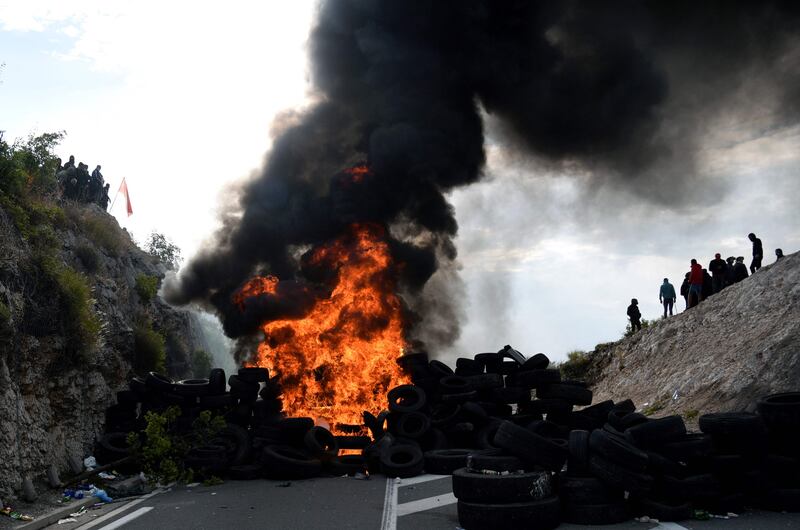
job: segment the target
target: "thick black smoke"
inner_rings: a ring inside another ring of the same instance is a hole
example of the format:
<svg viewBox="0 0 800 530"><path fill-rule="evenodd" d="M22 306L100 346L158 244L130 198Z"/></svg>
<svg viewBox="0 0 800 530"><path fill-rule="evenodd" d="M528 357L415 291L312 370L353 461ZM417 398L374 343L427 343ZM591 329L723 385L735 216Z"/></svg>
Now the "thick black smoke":
<svg viewBox="0 0 800 530"><path fill-rule="evenodd" d="M444 297L424 293L423 287L437 269L454 265L457 224L445 192L480 180L485 159L481 109L499 119L519 146L541 158L580 164L596 172L598 180L625 183L653 202L679 201L692 186L692 154L681 151L694 139L687 125L701 112L722 111L721 103L757 65L792 122L800 112L797 65L797 3L641 1L595 2L496 0L329 0L321 3L318 19L309 39L315 104L305 113L281 117L279 132L261 173L240 190L239 211L227 217L214 242L184 268L177 283L167 287L167 298L174 303L210 302L221 315L228 335L247 336L265 319L298 317L323 290L303 273L303 252L342 233L353 222L375 222L388 228L404 297L423 328L433 313L457 318L458 308ZM231 294L248 279L259 272L279 276L286 292L252 301L243 313L231 300ZM373 172L358 183L340 171L364 160ZM445 341L457 338L457 321L435 332ZM697 100L685 105L676 99L689 93ZM685 125L667 130L666 121ZM677 114L688 108L686 119Z"/></svg>

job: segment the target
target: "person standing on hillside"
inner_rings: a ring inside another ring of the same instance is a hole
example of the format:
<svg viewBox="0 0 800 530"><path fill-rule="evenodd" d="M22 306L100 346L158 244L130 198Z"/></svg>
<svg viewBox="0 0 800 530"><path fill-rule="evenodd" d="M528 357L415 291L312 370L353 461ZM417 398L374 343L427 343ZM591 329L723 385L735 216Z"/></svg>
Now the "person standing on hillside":
<svg viewBox="0 0 800 530"><path fill-rule="evenodd" d="M689 281L690 287L689 286L688 308L696 306L702 300L703 281L704 277L702 268L698 263L696 259L691 259L690 265L691 265Z"/></svg>
<svg viewBox="0 0 800 530"><path fill-rule="evenodd" d="M681 296L685 298L685 309L688 309L688 298L690 286L689 279L691 274L687 272L685 276L681 286L680 291Z"/></svg>
<svg viewBox="0 0 800 530"><path fill-rule="evenodd" d="M735 284L735 276L734 271L735 257L731 256L726 259L725 283L725 287Z"/></svg>
<svg viewBox="0 0 800 530"><path fill-rule="evenodd" d="M727 268L725 260L721 259L721 253L715 253L715 259L710 262L708 269L712 276L712 289L714 294L715 294L721 291L725 284L725 275Z"/></svg>
<svg viewBox="0 0 800 530"><path fill-rule="evenodd" d="M750 267L750 271L752 275L756 270L761 269L761 263L763 256L763 250L762 241L753 233L751 233L747 236L752 243L752 252L753 258Z"/></svg>
<svg viewBox="0 0 800 530"><path fill-rule="evenodd" d="M778 261L783 258L785 257L781 248L777 248L776 250L775 248L776 261Z"/></svg>
<svg viewBox="0 0 800 530"><path fill-rule="evenodd" d="M634 298L631 302L627 309L627 314L630 320L632 333L641 330L641 314L638 308L638 300Z"/></svg>
<svg viewBox="0 0 800 530"><path fill-rule="evenodd" d="M747 268L743 262L745 258L741 256L736 258L736 262L734 266L734 282L738 283L739 282L748 277L748 273Z"/></svg>
<svg viewBox="0 0 800 530"><path fill-rule="evenodd" d="M669 316L673 316L673 306L676 300L676 295L674 287L669 281L668 278L664 278L662 285L660 286L659 301L663 304L664 310L664 318L667 318L667 313L669 310Z"/></svg>

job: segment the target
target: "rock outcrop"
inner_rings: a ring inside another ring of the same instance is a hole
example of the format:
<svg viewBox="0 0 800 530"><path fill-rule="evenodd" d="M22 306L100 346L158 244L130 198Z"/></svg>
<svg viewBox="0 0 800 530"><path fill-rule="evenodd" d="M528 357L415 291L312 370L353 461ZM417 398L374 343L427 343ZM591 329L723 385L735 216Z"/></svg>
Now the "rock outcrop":
<svg viewBox="0 0 800 530"><path fill-rule="evenodd" d="M153 330L166 338L166 367L172 377L189 376L191 353L204 348L201 331L192 313L171 308L155 296L145 301L137 289L137 277L163 278L166 269L156 258L137 248L126 231L121 229L113 218L94 205L63 204L57 211L60 222L45 226L52 240L46 255L62 270L73 271L91 290L90 310L99 326L91 347L79 352L72 347L59 298L41 278L41 248L30 235L25 236L12 212L0 206L0 386L0 498L6 498L19 488L23 477L42 478L51 463L64 471L68 455L82 458L90 452L96 436L103 429L105 408L114 402L116 391L125 387L136 361L134 347L134 325L145 317Z"/></svg>
<svg viewBox="0 0 800 530"><path fill-rule="evenodd" d="M668 319L659 320L648 328L616 343L603 345L588 355L590 360L588 375L593 384L595 400L632 398L643 411L659 414L678 413L690 419L706 412L750 409L757 397L771 393L800 389L800 253L796 253L762 269L743 281L727 288L694 307Z"/></svg>

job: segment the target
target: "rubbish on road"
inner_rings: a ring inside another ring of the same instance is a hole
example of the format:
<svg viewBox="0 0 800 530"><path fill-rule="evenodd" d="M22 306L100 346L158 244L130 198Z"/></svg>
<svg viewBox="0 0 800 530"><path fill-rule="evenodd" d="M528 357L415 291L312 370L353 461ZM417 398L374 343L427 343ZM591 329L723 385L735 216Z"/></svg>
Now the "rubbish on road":
<svg viewBox="0 0 800 530"><path fill-rule="evenodd" d="M105 503L109 503L114 500L106 494L105 490L94 488L92 488L89 493L96 498Z"/></svg>
<svg viewBox="0 0 800 530"><path fill-rule="evenodd" d="M85 506L82 506L77 512L71 513L70 512L70 517L76 517L74 518L80 517L86 514L87 510Z"/></svg>
<svg viewBox="0 0 800 530"><path fill-rule="evenodd" d="M8 505L0 510L0 515L4 515L11 518L11 519L23 521L33 521L35 517L28 515L22 514L19 512L13 510Z"/></svg>
<svg viewBox="0 0 800 530"><path fill-rule="evenodd" d="M118 478L115 474L104 472L99 472L97 476L103 479L108 480L114 480Z"/></svg>
<svg viewBox="0 0 800 530"><path fill-rule="evenodd" d="M85 467L89 472L98 466L97 462L94 456L90 456L86 458L85 458L83 462Z"/></svg>
<svg viewBox="0 0 800 530"><path fill-rule="evenodd" d="M58 525L75 522L78 520L72 517L68 517L70 518L59 519L57 522Z"/></svg>
<svg viewBox="0 0 800 530"><path fill-rule="evenodd" d="M710 520L711 516L710 515L707 511L703 510L695 510L694 513L694 518L698 520Z"/></svg>

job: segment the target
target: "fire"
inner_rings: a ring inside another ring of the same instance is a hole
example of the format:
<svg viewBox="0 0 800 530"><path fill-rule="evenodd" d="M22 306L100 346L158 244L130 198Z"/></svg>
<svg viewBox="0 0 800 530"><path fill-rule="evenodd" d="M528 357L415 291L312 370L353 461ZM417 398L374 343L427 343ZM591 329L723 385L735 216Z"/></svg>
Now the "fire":
<svg viewBox="0 0 800 530"><path fill-rule="evenodd" d="M352 183L359 183L363 181L365 177L371 175L371 169L366 165L362 164L350 168L344 171L346 174L350 175Z"/></svg>
<svg viewBox="0 0 800 530"><path fill-rule="evenodd" d="M384 408L387 389L409 382L395 361L402 354L405 345L403 320L400 300L396 294L391 258L383 227L372 224L354 224L339 238L312 251L306 263L313 268L337 274L330 296L319 300L303 318L266 321L261 328L265 337L251 366L264 366L279 375L283 390L284 410L292 416L308 416L331 423L334 427L338 424L361 424L363 410L376 412ZM279 281L273 277L251 279L233 298L240 308L247 297L265 293L275 294Z"/></svg>

